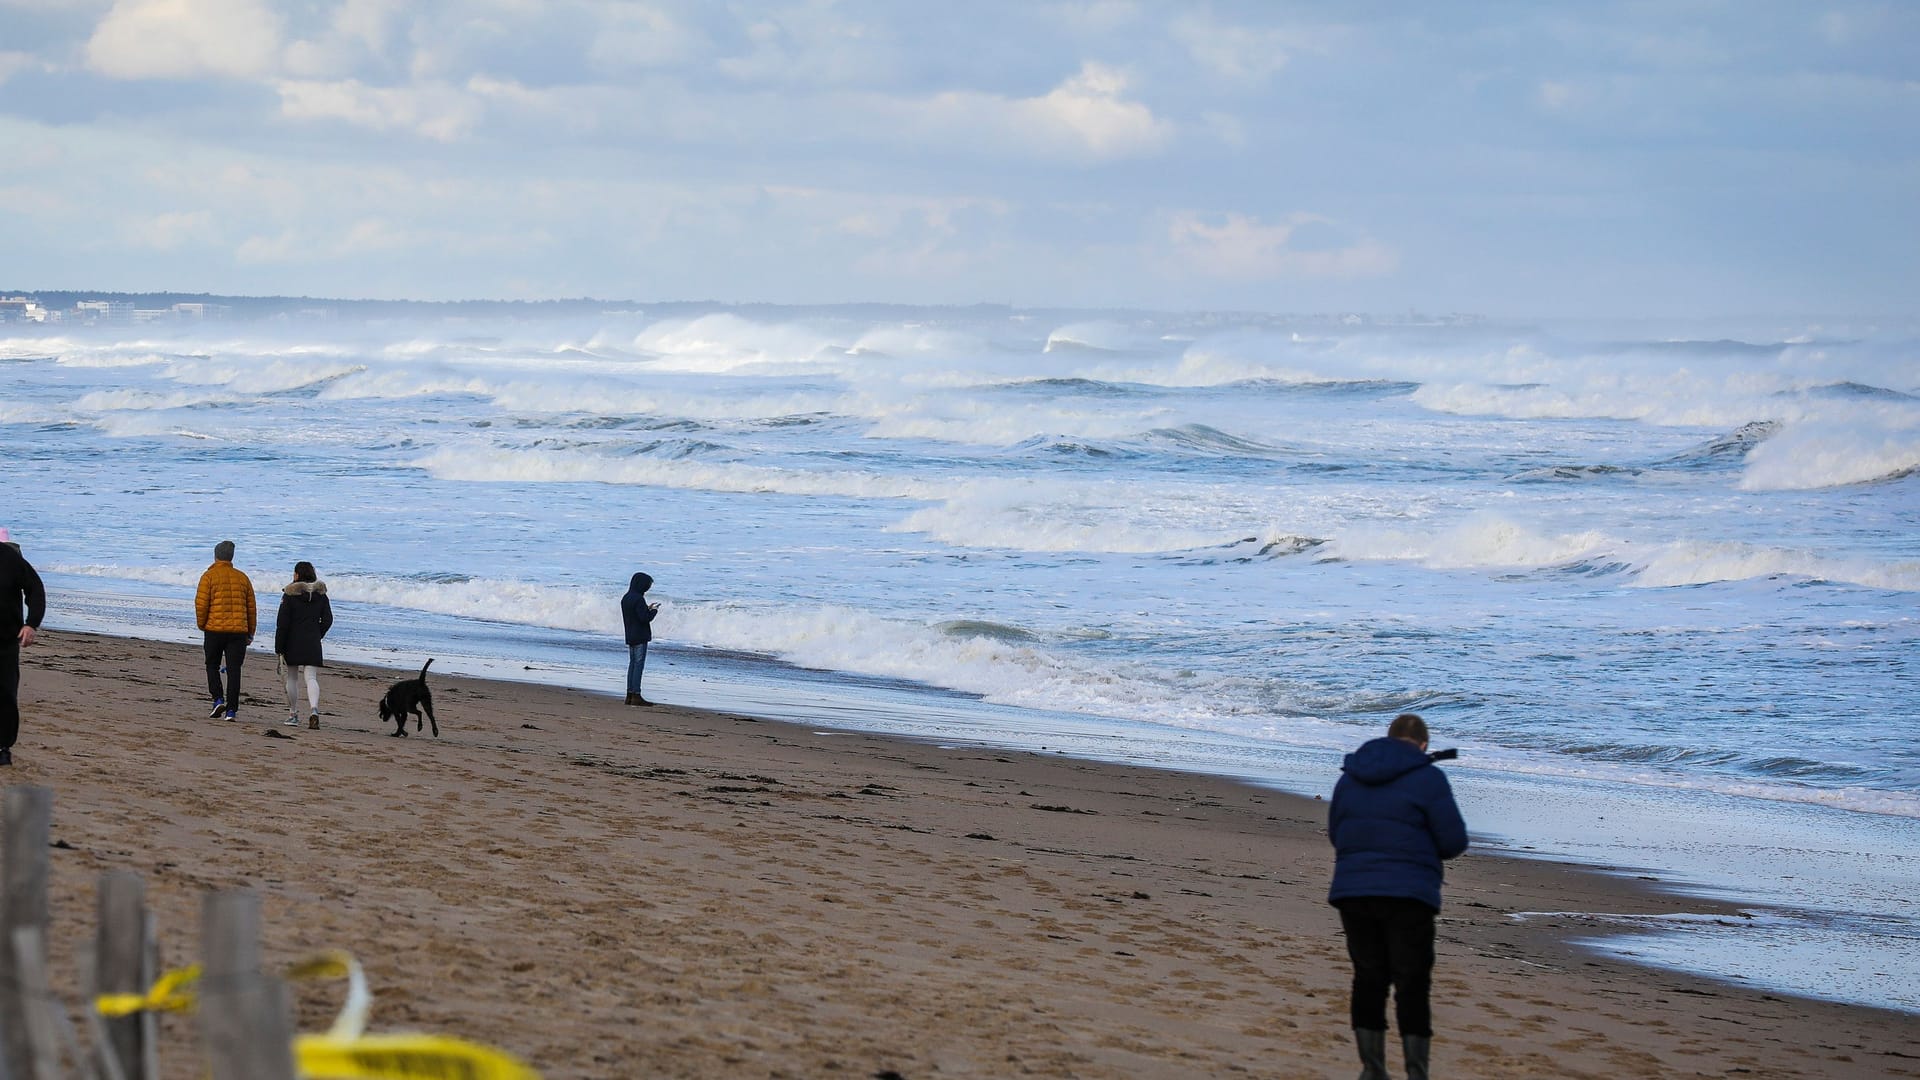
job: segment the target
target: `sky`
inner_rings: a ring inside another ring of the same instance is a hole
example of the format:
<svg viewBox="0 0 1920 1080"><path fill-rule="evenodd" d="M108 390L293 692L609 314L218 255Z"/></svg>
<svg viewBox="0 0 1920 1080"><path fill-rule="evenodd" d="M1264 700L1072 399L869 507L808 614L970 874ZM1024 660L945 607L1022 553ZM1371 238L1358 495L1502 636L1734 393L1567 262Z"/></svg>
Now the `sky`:
<svg viewBox="0 0 1920 1080"><path fill-rule="evenodd" d="M1143 0L738 0L0 0L0 287L440 300L573 298L794 303L878 302L1293 312L1410 310L1532 316L1913 315L1920 292L1920 3L1745 0L1154 3Z"/></svg>

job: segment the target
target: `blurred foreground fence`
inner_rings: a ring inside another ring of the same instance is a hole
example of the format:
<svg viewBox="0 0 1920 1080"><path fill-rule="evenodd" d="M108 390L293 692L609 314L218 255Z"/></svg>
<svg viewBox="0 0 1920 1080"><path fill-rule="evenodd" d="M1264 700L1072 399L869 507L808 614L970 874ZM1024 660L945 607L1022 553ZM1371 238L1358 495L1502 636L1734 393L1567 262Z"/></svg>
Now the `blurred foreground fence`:
<svg viewBox="0 0 1920 1080"><path fill-rule="evenodd" d="M488 1047L434 1035L363 1035L371 1000L357 964L343 953L328 953L295 966L295 975L347 977L348 1000L332 1030L323 1035L295 1035L288 982L262 968L260 898L249 888L208 893L202 903L199 965L161 974L154 917L147 907L144 881L131 871L107 871L100 876L96 896L96 930L90 947L81 947L80 1002L68 1004L52 990L47 961L52 792L44 788L16 785L5 789L0 907L0 1080L159 1080L157 1014L196 1011L205 1065L183 1071L217 1080L422 1080L539 1080L538 1074L513 1058Z"/></svg>

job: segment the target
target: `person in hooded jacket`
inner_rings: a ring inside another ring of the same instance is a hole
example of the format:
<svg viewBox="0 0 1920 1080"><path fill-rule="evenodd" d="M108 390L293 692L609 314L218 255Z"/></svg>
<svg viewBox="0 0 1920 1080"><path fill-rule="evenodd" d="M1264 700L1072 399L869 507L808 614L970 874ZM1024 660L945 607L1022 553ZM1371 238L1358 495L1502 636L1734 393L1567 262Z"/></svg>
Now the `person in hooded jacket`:
<svg viewBox="0 0 1920 1080"><path fill-rule="evenodd" d="M1363 1068L1360 1080L1389 1080L1385 1060L1387 994L1392 988L1409 1080L1427 1080L1432 1031L1429 992L1434 955L1435 919L1442 902L1443 862L1461 854L1469 846L1466 826L1445 775L1427 755L1428 729L1422 717L1407 712L1394 719L1385 738L1371 740L1346 757L1329 805L1328 832L1337 857L1328 901L1338 908L1353 969L1349 1014Z"/></svg>
<svg viewBox="0 0 1920 1080"><path fill-rule="evenodd" d="M630 706L650 706L654 704L642 697L641 686L648 646L652 638L651 623L658 614L658 605L646 602L645 595L652 585L654 580L645 573L637 572L632 575L629 591L623 595L620 604L623 619L625 638L629 653L625 703Z"/></svg>
<svg viewBox="0 0 1920 1080"><path fill-rule="evenodd" d="M308 727L316 730L320 727L318 670L323 664L322 640L332 625L333 617L325 583L318 580L315 568L309 561L299 561L294 568L294 580L284 588L276 619L274 649L282 667L289 713L284 723L288 726L298 726L298 683L304 679L309 709Z"/></svg>
<svg viewBox="0 0 1920 1080"><path fill-rule="evenodd" d="M17 696L20 676L19 658L21 648L32 645L45 614L46 598L43 583L35 570L24 557L6 528L0 526L0 766L12 764L11 748L18 737L19 717Z"/></svg>

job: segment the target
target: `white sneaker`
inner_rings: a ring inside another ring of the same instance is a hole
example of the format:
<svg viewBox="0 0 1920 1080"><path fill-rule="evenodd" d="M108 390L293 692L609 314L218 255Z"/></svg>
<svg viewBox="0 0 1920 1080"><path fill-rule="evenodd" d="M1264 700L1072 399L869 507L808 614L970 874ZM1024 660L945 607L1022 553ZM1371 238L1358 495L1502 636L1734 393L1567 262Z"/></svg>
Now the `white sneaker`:
<svg viewBox="0 0 1920 1080"><path fill-rule="evenodd" d="M284 726L298 727L300 722L297 715L290 714L283 722Z"/></svg>

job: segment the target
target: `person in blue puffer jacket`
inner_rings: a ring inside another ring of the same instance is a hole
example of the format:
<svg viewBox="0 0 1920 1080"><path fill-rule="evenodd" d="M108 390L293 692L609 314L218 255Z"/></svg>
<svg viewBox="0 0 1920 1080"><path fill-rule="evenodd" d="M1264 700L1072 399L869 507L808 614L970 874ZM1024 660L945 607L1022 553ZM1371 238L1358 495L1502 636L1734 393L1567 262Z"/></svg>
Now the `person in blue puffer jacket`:
<svg viewBox="0 0 1920 1080"><path fill-rule="evenodd" d="M1409 1080L1427 1080L1431 1033L1429 990L1434 957L1435 919L1440 907L1443 864L1468 848L1467 828L1445 775L1427 755L1428 729L1422 717L1408 712L1395 718L1386 737L1371 740L1346 757L1330 802L1328 832L1337 856L1328 901L1339 909L1353 970L1349 1013L1363 1067L1361 1080L1390 1080L1385 1066L1386 999L1392 987Z"/></svg>

